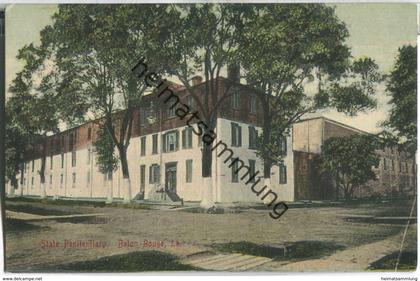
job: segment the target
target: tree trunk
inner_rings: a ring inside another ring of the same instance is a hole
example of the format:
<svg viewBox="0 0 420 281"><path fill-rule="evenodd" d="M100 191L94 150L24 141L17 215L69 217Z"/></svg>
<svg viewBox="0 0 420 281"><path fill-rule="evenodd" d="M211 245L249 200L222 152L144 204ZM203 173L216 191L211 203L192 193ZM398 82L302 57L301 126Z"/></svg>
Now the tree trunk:
<svg viewBox="0 0 420 281"><path fill-rule="evenodd" d="M202 190L200 206L203 208L208 209L214 206L213 192L212 183L212 163L213 157L211 149L211 145L209 145L204 142L203 141L202 158Z"/></svg>
<svg viewBox="0 0 420 281"><path fill-rule="evenodd" d="M17 177L13 177L11 180L10 189L9 187L8 197L12 197L14 196L14 192L17 186L18 182L16 178Z"/></svg>
<svg viewBox="0 0 420 281"><path fill-rule="evenodd" d="M124 194L123 198L126 203L130 202L132 198L131 195L131 183L129 173L128 163L127 158L127 154L126 147L122 146L118 147L121 165L121 166L123 177L123 190Z"/></svg>
<svg viewBox="0 0 420 281"><path fill-rule="evenodd" d="M24 175L25 177L24 171L25 173L24 169L25 168L21 166L21 173L19 185L20 185L19 194L19 196L23 196L24 180Z"/></svg>
<svg viewBox="0 0 420 281"><path fill-rule="evenodd" d="M416 168L416 153L413 153L413 162L412 166L413 176L413 195L416 195L417 193L417 180L416 171L417 173Z"/></svg>
<svg viewBox="0 0 420 281"><path fill-rule="evenodd" d="M46 196L45 179L45 175L46 157L46 149L47 143L46 138L43 142L42 147L43 145L42 153L41 164L41 168L39 171L41 185L40 194L41 198L45 198Z"/></svg>
<svg viewBox="0 0 420 281"><path fill-rule="evenodd" d="M269 107L268 103L265 107L263 114L263 123L264 121L263 128L263 142L262 146L265 147L269 146L271 131L271 120L269 114ZM272 163L269 155L268 154L267 150L264 150L263 159L263 171L264 179L265 183L266 181L270 184L269 180L271 176L271 169Z"/></svg>
<svg viewBox="0 0 420 281"><path fill-rule="evenodd" d="M113 191L112 176L112 172L108 174L105 174L105 187L107 191L107 198L106 203L113 203Z"/></svg>

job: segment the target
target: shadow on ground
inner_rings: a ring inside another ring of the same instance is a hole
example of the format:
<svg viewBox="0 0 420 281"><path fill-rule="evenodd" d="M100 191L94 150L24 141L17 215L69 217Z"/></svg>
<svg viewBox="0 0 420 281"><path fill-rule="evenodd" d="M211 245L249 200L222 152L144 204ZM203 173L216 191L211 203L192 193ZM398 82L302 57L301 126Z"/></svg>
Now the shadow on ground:
<svg viewBox="0 0 420 281"><path fill-rule="evenodd" d="M382 258L374 262L369 265L368 270L391 271L395 270L396 263L398 258L399 252L397 251ZM403 251L400 260L398 267L398 271L415 271L417 266L417 251Z"/></svg>
<svg viewBox="0 0 420 281"><path fill-rule="evenodd" d="M324 257L330 255L339 250L343 250L346 246L328 241L307 241L287 242L282 245L276 246L260 244L261 245L245 241L241 241L239 242L233 242L221 244L213 244L212 247L216 250L221 252L238 253L271 258L275 260L286 260L291 261L313 259Z"/></svg>
<svg viewBox="0 0 420 281"><path fill-rule="evenodd" d="M124 254L107 256L94 260L83 261L59 265L47 266L41 266L36 269L37 272L133 272L156 271L185 271L198 270L200 269L179 263L177 257L169 254L157 251L137 251Z"/></svg>
<svg viewBox="0 0 420 281"><path fill-rule="evenodd" d="M41 226L29 223L26 222L22 220L16 219L7 218L6 221L6 233L12 233L30 231L37 231L49 229L49 227L45 226Z"/></svg>

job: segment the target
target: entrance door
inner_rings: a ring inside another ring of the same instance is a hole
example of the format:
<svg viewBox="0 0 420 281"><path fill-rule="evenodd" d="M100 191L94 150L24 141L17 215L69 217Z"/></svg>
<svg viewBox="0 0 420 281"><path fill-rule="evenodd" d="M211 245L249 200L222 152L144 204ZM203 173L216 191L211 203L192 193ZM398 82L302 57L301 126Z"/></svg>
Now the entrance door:
<svg viewBox="0 0 420 281"><path fill-rule="evenodd" d="M176 193L176 184L177 180L176 171L177 171L176 162L172 162L174 163L168 163L164 166L166 167L165 186L166 190Z"/></svg>

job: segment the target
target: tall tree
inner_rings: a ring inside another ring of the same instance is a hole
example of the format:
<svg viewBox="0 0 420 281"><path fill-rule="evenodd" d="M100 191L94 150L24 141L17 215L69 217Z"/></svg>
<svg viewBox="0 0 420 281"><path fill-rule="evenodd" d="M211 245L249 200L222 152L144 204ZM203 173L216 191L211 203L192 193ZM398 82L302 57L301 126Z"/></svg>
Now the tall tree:
<svg viewBox="0 0 420 281"><path fill-rule="evenodd" d="M387 140L399 144L399 148L411 154L412 160L413 185L416 187L416 162L417 140L417 46L406 45L399 48L394 67L389 76L387 83L387 91L392 99L389 102L391 109L388 119L384 123L385 130L383 134Z"/></svg>
<svg viewBox="0 0 420 281"><path fill-rule="evenodd" d="M376 176L371 167L378 166L379 159L375 151L378 146L378 142L376 136L354 134L350 136L330 138L326 140L322 147L321 160L321 165L322 169L331 175L337 190L337 198L341 191L346 200L351 199L355 191L371 180L375 180Z"/></svg>
<svg viewBox="0 0 420 281"><path fill-rule="evenodd" d="M263 129L259 139L258 155L263 160L265 181L269 186L271 167L280 161L284 156L281 142L284 136L288 135L292 124L297 121L305 114L331 106L353 115L357 111L369 109L375 107L375 102L370 91L376 80L372 77L377 75L376 66L373 61L369 60L365 63L361 60L350 63L350 49L344 44L348 34L346 26L335 14L334 8L321 4L310 4L288 5L270 5L259 11L259 16L246 28L246 38L243 42L242 61L247 82L257 93L263 111ZM365 83L362 77L366 68L371 79Z"/></svg>
<svg viewBox="0 0 420 281"><path fill-rule="evenodd" d="M387 91L392 99L389 102L391 108L388 120L384 122L385 128L394 133L400 140L411 154L415 154L417 147L417 61L417 50L416 46L407 45L399 48L394 67L389 76L387 83Z"/></svg>
<svg viewBox="0 0 420 281"><path fill-rule="evenodd" d="M165 10L166 15L163 19L165 28L153 29L152 36L148 41L154 45L161 47L155 50L159 55L160 63L167 74L176 77L187 90L194 100L202 123L198 124L198 134L213 136L216 125L217 114L221 104L231 95L233 88L229 85L222 89L219 77L222 69L231 63L236 63L239 42L243 39L243 28L252 17L254 6L239 4L207 4L200 4L170 5ZM213 160L211 148L213 143L203 141L202 157L203 197L202 206L209 207L214 203L212 199L212 166ZM199 73L203 74L204 89L193 88L192 78Z"/></svg>
<svg viewBox="0 0 420 281"><path fill-rule="evenodd" d="M38 171L40 178L41 188L40 193L42 198L46 196L45 183L45 170L47 151L47 135L58 132L58 126L59 120L56 108L56 101L53 93L47 89L47 83L45 79L38 79L39 76L48 75L42 62L45 52L42 48L36 48L32 44L24 46L18 53L17 58L24 62L24 68L16 76L8 90L12 95L8 102L10 109L10 116L16 116L11 120L10 127L19 124L21 127L21 133L26 135L25 140L38 149L41 157L41 166ZM23 156L17 158L22 166L24 160ZM25 151L16 151L19 155Z"/></svg>
<svg viewBox="0 0 420 281"><path fill-rule="evenodd" d="M158 6L140 5L59 5L59 10L53 17L53 26L47 26L41 33L42 46L50 51L47 58L55 64L55 88L58 94L63 97L62 107L72 104L79 103L83 106L80 112L92 114L96 117L104 117L105 128L112 139L118 152L123 178L124 199L129 202L132 197L127 151L130 143L133 126L133 111L139 104L146 87L142 80L137 78L130 70L140 57L153 55L148 48L148 44L144 39L145 34L149 32L149 27L155 23L160 17L159 13L162 8Z"/></svg>
<svg viewBox="0 0 420 281"><path fill-rule="evenodd" d="M97 134L96 139L94 143L97 163L99 171L104 175L106 188L107 188L107 202L110 203L113 201L112 173L118 168L118 159L115 155L115 144L112 138L109 133L105 124L100 124L99 130Z"/></svg>

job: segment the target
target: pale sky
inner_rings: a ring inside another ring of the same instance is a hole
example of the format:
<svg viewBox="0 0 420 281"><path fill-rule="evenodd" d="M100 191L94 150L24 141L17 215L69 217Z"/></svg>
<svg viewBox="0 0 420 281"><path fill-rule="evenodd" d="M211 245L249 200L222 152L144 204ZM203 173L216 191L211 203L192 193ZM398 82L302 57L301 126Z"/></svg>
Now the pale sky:
<svg viewBox="0 0 420 281"><path fill-rule="evenodd" d="M399 46L406 44L416 44L417 21L415 4L372 4L336 4L336 13L347 25L350 35L348 43L355 58L366 56L373 58L379 66L381 71L388 73L391 69ZM52 23L50 18L57 9L57 5L39 5L15 4L7 7L6 12L6 86L8 86L22 66L16 59L17 51L23 46L32 42L39 43L39 33L45 25ZM371 112L360 114L352 119L334 111L322 112L322 115L369 132L375 132L379 130L378 123L386 119L389 107L387 104L388 98L385 94L383 86L378 88L378 108Z"/></svg>

